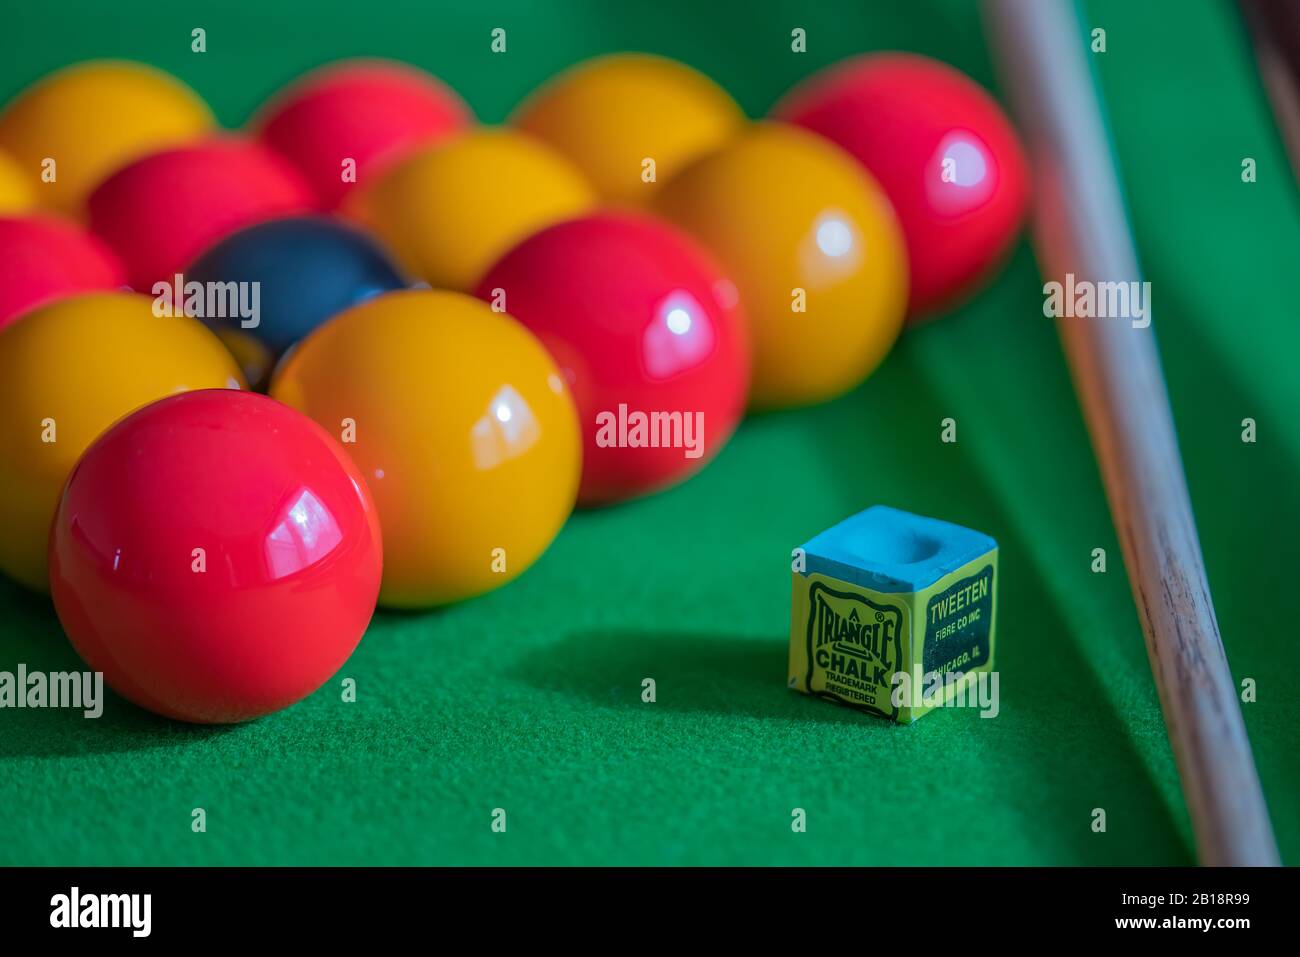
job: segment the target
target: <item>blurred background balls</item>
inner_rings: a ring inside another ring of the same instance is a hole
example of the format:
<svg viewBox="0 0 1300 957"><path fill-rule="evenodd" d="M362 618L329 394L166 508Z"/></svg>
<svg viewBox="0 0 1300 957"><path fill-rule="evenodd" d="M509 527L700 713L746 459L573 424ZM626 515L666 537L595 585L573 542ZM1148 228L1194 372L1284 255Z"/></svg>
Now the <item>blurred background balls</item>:
<svg viewBox="0 0 1300 957"><path fill-rule="evenodd" d="M306 75L273 97L252 123L259 139L291 162L307 180L324 209L334 209L355 184L367 184L387 166L417 148L450 136L474 122L471 111L457 93L434 77L414 67L393 61L358 60L329 65ZM350 182L343 175L345 160L355 162L355 179Z"/></svg>
<svg viewBox="0 0 1300 957"><path fill-rule="evenodd" d="M184 271L185 282L257 285L258 315L252 319L208 317L203 321L223 339L241 361L246 380L254 387L262 386L275 359L330 317L380 293L402 288L408 284L382 248L365 233L351 225L322 215L271 220L239 231L214 244Z"/></svg>
<svg viewBox="0 0 1300 957"><path fill-rule="evenodd" d="M126 283L124 268L110 249L97 238L74 224L51 216L0 217L0 329L27 311L59 297L94 290L115 290Z"/></svg>
<svg viewBox="0 0 1300 957"><path fill-rule="evenodd" d="M821 134L851 153L878 181L893 204L905 236L911 271L911 319L955 305L986 277L1007 252L1025 218L1029 196L1028 165L1017 134L998 103L972 79L944 63L913 54L870 54L844 61L802 82L775 107L773 115Z"/></svg>
<svg viewBox="0 0 1300 957"><path fill-rule="evenodd" d="M653 208L702 242L718 258L726 275L736 282L750 327L754 365L750 398L757 409L789 407L830 399L857 385L883 360L900 332L907 301L907 263L901 234L887 198L850 156L821 138L791 126L760 123L730 145L688 167L660 191Z"/></svg>
<svg viewBox="0 0 1300 957"><path fill-rule="evenodd" d="M73 471L59 506L50 543L51 591L61 624L80 655L114 690L139 705L174 719L210 723L240 722L287 707L312 692L337 671L358 644L372 616L382 570L380 530L366 484L336 440L304 416L262 395L224 390L202 390L155 401L114 425L89 448Z"/></svg>
<svg viewBox="0 0 1300 957"><path fill-rule="evenodd" d="M196 140L210 132L215 120L207 106L191 89L161 70L128 61L93 61L69 66L38 81L14 98L0 113L0 148L15 157L42 207L69 215L80 216L86 196L102 181L124 165L146 154ZM47 158L55 162L53 182L42 182L43 164Z"/></svg>
<svg viewBox="0 0 1300 957"><path fill-rule="evenodd" d="M524 240L493 267L481 283L477 294L489 303L499 298L506 310L535 333L555 358L576 398L583 437L583 471L579 501L585 505L609 504L651 492L686 478L712 458L731 436L745 409L749 375L747 335L735 287L712 258L688 236L659 221L638 214L602 213L557 224Z"/></svg>
<svg viewBox="0 0 1300 957"><path fill-rule="evenodd" d="M256 144L232 138L212 141L153 154L124 167L97 188L88 201L91 229L112 246L126 264L130 284L138 291L148 292L156 281L169 281L210 245L238 229L268 219L309 211L314 201L302 179L276 155Z"/></svg>
<svg viewBox="0 0 1300 957"><path fill-rule="evenodd" d="M151 401L181 391L203 388L241 388L239 368L217 338L196 321L185 317L166 319L155 317L151 298L133 293L87 293L59 300L29 312L0 331L0 512L0 570L34 590L47 588L46 555L51 518L68 473L87 446L118 418Z"/></svg>
<svg viewBox="0 0 1300 957"><path fill-rule="evenodd" d="M558 75L529 97L512 117L511 123L546 142L580 168L605 202L638 205L646 203L655 190L691 161L722 146L743 129L746 118L731 96L706 76L677 61L647 54L616 54L588 60ZM654 160L654 182L645 182L646 159Z"/></svg>
<svg viewBox="0 0 1300 957"><path fill-rule="evenodd" d="M344 312L309 335L285 359L272 381L271 395L306 413L340 438L371 488L383 527L385 565L380 604L399 607L433 606L471 597L502 585L527 569L548 546L570 514L576 496L581 466L580 436L572 398L554 362L534 336L513 319L466 295L413 289L385 294Z"/></svg>
<svg viewBox="0 0 1300 957"><path fill-rule="evenodd" d="M593 206L597 198L576 167L546 145L528 135L504 128L483 128L416 153L352 196L344 211L376 232L408 271L435 287L470 292L489 266L510 247L528 235L555 222L581 213Z"/></svg>
<svg viewBox="0 0 1300 957"><path fill-rule="evenodd" d="M35 189L16 160L4 152L0 152L0 215L12 215L30 210L35 204Z"/></svg>

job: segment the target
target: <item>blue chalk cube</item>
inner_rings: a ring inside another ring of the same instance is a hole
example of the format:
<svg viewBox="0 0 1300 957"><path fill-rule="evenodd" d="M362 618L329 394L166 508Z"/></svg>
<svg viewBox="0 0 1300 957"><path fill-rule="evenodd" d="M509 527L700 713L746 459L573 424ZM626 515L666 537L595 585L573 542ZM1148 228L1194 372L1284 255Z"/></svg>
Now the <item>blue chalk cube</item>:
<svg viewBox="0 0 1300 957"><path fill-rule="evenodd" d="M957 525L877 505L826 529L794 552L789 687L908 723L935 707L961 700L979 673L992 671L996 617L997 544L990 536Z"/></svg>

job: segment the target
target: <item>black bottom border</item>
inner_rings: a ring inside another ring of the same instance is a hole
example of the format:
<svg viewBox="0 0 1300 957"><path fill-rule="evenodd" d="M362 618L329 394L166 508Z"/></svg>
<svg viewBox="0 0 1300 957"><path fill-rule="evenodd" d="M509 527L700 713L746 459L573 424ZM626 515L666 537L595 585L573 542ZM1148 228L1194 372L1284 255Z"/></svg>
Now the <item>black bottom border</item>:
<svg viewBox="0 0 1300 957"><path fill-rule="evenodd" d="M766 943L783 929L835 943L880 941L880 933L899 934L898 940L960 946L960 937L975 928L986 944L989 931L1001 941L1063 941L1096 936L1198 936L1222 945L1259 931L1276 935L1295 923L1297 881L1293 869L1097 868L624 869L260 868L0 868L0 921L6 942L35 937L76 937L81 944L154 940L215 944L285 940L297 943L370 943L396 933L467 932L522 940L611 933L622 938L713 930L732 942L752 935ZM118 927L52 926L69 923L75 887L79 924L93 913L119 914ZM142 935L145 898L104 900L99 895L149 895L148 936Z"/></svg>

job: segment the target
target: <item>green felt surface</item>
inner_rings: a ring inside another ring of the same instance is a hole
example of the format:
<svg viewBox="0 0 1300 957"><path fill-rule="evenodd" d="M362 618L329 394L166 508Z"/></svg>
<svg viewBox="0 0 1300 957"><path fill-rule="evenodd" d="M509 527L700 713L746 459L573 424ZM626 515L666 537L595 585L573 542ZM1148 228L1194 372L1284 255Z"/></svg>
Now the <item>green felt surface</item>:
<svg viewBox="0 0 1300 957"><path fill-rule="evenodd" d="M488 597L431 614L380 614L337 679L295 708L245 726L207 730L161 721L113 697L97 722L63 711L0 711L0 864L646 863L1023 864L1191 862L1190 830L1117 543L1030 250L1021 244L993 284L946 319L907 333L881 369L860 390L820 408L751 418L710 468L682 487L642 502L575 516L534 570ZM1231 3L1092 0L1084 19L1107 30L1109 51L1096 58L1115 132L1224 640L1235 677L1258 680L1258 701L1243 708L1284 860L1300 861L1300 715L1290 579L1297 554L1300 384L1293 286L1300 231L1296 191ZM854 51L899 47L938 56L994 84L974 5L961 0L725 3L455 2L176 5L68 0L6 11L0 98L60 64L100 55L129 56L163 65L194 85L231 126L300 70L342 55L385 54L425 65L454 84L486 120L495 121L548 74L590 53L635 48L675 55L713 75L758 116L798 77ZM987 531L1001 543L999 633L1000 717L949 709L904 728L785 691L790 548L845 516L878 501ZM0 668L64 669L78 665L46 602L0 582ZM489 54L488 30L509 29L509 53ZM808 54L789 53L791 27L808 29ZM189 53L191 27L208 29L208 53ZM958 443L940 444L940 419L958 420ZM340 702L340 678L356 678L360 700ZM1240 421L1256 418L1260 441L1243 445ZM1240 161L1258 160L1259 182L1241 183ZM640 702L642 678L657 679L658 703ZM207 810L208 833L190 833L192 808ZM1106 574L1089 572L1094 547L1111 556ZM507 809L508 832L491 833L492 809ZM807 810L808 833L791 833L794 807ZM1095 807L1107 809L1107 833L1089 829Z"/></svg>

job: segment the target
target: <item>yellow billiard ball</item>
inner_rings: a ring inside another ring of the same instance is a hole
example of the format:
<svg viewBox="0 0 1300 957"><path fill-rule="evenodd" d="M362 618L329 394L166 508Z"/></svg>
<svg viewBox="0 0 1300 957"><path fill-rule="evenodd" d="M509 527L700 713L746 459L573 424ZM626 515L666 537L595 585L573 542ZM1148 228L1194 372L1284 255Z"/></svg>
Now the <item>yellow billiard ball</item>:
<svg viewBox="0 0 1300 957"><path fill-rule="evenodd" d="M18 95L0 114L0 147L17 159L43 208L69 215L79 216L85 199L99 183L124 165L148 153L196 140L209 132L215 123L210 110L192 90L165 72L130 61L92 61L68 67L40 80ZM45 175L50 181L42 178L47 159L55 163Z"/></svg>
<svg viewBox="0 0 1300 957"><path fill-rule="evenodd" d="M746 119L735 101L708 77L676 61L647 54L616 54L591 59L559 75L526 100L513 115L512 124L540 138L565 155L581 169L607 203L644 205L657 189L691 161L724 145L742 130Z"/></svg>
<svg viewBox="0 0 1300 957"><path fill-rule="evenodd" d="M0 215L9 216L27 211L35 205L34 191L16 160L4 152L0 152Z"/></svg>
<svg viewBox="0 0 1300 957"><path fill-rule="evenodd" d="M888 200L876 184L849 155L823 139L790 125L759 123L727 147L692 164L659 192L653 208L710 248L735 283L750 324L754 364L749 403L756 409L790 407L829 399L855 386L881 362L901 330L907 303L908 271L902 235Z"/></svg>
<svg viewBox="0 0 1300 957"><path fill-rule="evenodd" d="M507 582L530 566L552 541L574 506L581 469L580 435L574 401L555 363L540 342L516 320L465 294L410 289L384 294L347 310L310 334L288 355L272 380L271 395L311 417L340 439L364 475L379 511L385 562L379 603L393 607L429 607L475 596Z"/></svg>
<svg viewBox="0 0 1300 957"><path fill-rule="evenodd" d="M437 288L469 292L492 264L520 240L551 224L583 213L597 201L589 185L574 165L540 141L506 128L481 128L422 150L351 193L342 210L377 234L407 270Z"/></svg>
<svg viewBox="0 0 1300 957"><path fill-rule="evenodd" d="M83 451L115 421L145 404L178 392L204 388L241 388L243 384L237 365L215 335L189 317L157 318L150 297L131 293L107 292L74 296L37 308L0 331L0 462L0 570L32 589L47 590L46 552L50 526L64 482Z"/></svg>

